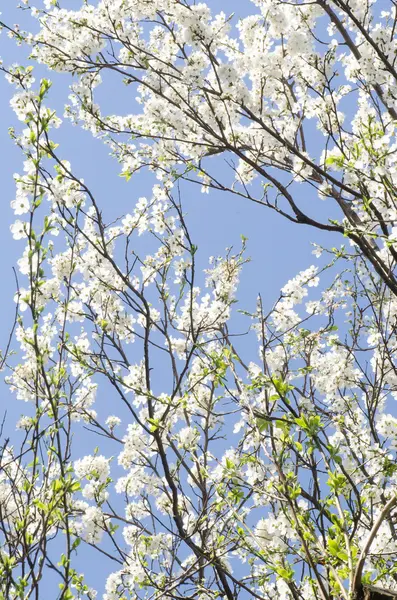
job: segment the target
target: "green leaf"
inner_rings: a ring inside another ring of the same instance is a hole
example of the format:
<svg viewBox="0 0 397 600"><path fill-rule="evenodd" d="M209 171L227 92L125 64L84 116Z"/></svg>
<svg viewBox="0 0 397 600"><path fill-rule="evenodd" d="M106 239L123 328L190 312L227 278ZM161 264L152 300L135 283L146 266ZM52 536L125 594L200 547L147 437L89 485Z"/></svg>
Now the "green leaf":
<svg viewBox="0 0 397 600"><path fill-rule="evenodd" d="M337 494L342 490L346 483L346 478L343 474L329 472L329 478L327 482L327 483L332 490Z"/></svg>
<svg viewBox="0 0 397 600"><path fill-rule="evenodd" d="M269 428L270 424L268 420L264 418L260 417L259 416L256 420L256 423L258 428L260 432L267 431Z"/></svg>
<svg viewBox="0 0 397 600"><path fill-rule="evenodd" d="M235 468L235 465L233 461L231 459L227 458L226 459L226 465L227 469L232 470L236 469Z"/></svg>
<svg viewBox="0 0 397 600"><path fill-rule="evenodd" d="M276 573L285 580L288 581L292 581L294 576L294 573L292 569L290 568L288 568L280 567L276 569Z"/></svg>
<svg viewBox="0 0 397 600"><path fill-rule="evenodd" d="M336 540L332 539L329 539L328 542L328 550L331 555L335 557L337 557L341 549L340 548L339 544Z"/></svg>
<svg viewBox="0 0 397 600"><path fill-rule="evenodd" d="M160 426L160 421L157 419L149 418L148 421L151 425L150 430L152 432L154 432L158 430Z"/></svg>
<svg viewBox="0 0 397 600"><path fill-rule="evenodd" d="M63 482L59 479L52 481L52 488L54 492L57 492L63 489Z"/></svg>
<svg viewBox="0 0 397 600"><path fill-rule="evenodd" d="M289 391L294 389L294 386L288 384L280 379L273 377L272 376L271 380L274 386L280 397L285 397L288 392Z"/></svg>

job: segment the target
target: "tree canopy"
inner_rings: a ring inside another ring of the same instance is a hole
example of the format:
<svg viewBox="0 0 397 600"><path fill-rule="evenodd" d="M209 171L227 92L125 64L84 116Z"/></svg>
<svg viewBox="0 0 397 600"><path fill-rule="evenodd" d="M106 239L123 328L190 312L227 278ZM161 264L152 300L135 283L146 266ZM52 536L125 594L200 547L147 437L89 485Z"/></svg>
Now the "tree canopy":
<svg viewBox="0 0 397 600"><path fill-rule="evenodd" d="M241 0L250 14L242 17L210 9L212 4L190 0L80 0L72 10L66 1L44 0L39 8L22 1L23 28L1 21L2 32L30 51L26 63L0 66L15 90L11 104L21 125L10 132L24 162L15 179L13 238L25 244L18 266L15 322L9 346L2 351L2 367L15 398L25 402L18 435L2 431L0 459L0 599L102 599L353 600L397 594L397 272L397 31L397 8L394 0ZM268 311L260 294L248 308L239 303L239 277L249 257L249 241L242 235L240 248L226 248L224 256L210 257L204 273L198 266L200 250L192 237L185 191L198 185L204 193L224 192L257 204L258 219L266 220L266 208L297 224L324 231L324 247L316 246L317 266L308 266L286 283ZM130 190L139 171L149 170L158 179L125 215L109 221L105 202L55 141L62 120L51 107L51 80L67 79L71 94L62 116L106 144ZM103 92L131 99L129 114L108 114ZM87 562L98 556L107 567L92 581L83 577ZM81 456L77 438L90 432L93 450ZM327 232L340 235L339 247L327 246Z"/></svg>

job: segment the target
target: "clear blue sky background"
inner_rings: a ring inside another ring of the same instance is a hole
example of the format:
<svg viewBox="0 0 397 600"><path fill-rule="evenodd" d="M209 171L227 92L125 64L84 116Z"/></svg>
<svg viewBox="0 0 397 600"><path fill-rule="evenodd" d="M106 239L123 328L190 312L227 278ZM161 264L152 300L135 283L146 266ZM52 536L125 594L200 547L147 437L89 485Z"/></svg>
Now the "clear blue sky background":
<svg viewBox="0 0 397 600"><path fill-rule="evenodd" d="M199 247L202 259L212 255L222 254L228 245L240 246L240 233L248 237L248 253L252 258L252 264L247 266L242 278L239 297L242 305L253 307L258 291L271 303L275 300L280 287L292 276L317 260L312 255L311 241L331 243L330 236L319 233L311 228L292 224L273 212L227 193L213 192L201 195L199 186L184 186L183 202L194 241ZM117 215L130 210L138 197L149 194L155 179L149 172L127 182L119 177L120 167L108 154L107 148L88 133L72 126L65 120L60 130L53 132L53 137L60 143L59 154L70 161L75 171L95 193L102 207L115 207ZM9 203L14 197L13 173L22 171L22 155L9 138L8 127L13 126L20 130L22 124L16 120L9 105L13 88L4 78L0 78L0 148L1 160L0 164L2 215L0 223L0 271L2 275L2 313L5 320L11 319L13 308L12 298L15 288L12 270L23 249L23 242L14 242L8 228L14 218ZM40 77L46 76L55 81L47 103L56 108L61 118L63 104L67 100L69 76L46 73L43 69L35 69L37 83ZM249 0L209 0L213 12L227 8L227 12L235 12L239 17L257 10ZM26 60L26 49L18 47L3 33L0 39L0 53L5 65ZM16 9L17 1L8 0L2 8L2 20L8 23L28 23L31 28L36 23ZM131 89L131 94L117 97L117 108L126 112L132 112L135 90ZM109 109L113 104L114 92L110 87L101 86L100 93ZM327 221L327 203L319 200L313 195L310 201L318 203L324 221ZM307 202L307 187L302 184L300 201ZM66 7L77 7L80 0L70 0L61 4ZM0 327L0 346L5 336L4 327Z"/></svg>
<svg viewBox="0 0 397 600"><path fill-rule="evenodd" d="M208 256L222 255L228 246L240 247L242 234L248 238L247 254L252 260L243 270L238 296L240 309L254 310L259 292L268 308L274 303L282 286L299 271L319 262L312 254L312 241L333 246L344 242L343 238L324 234L312 228L291 223L271 210L224 192L200 193L200 186L185 184L182 188L182 200L193 242L199 247L198 261L204 269L208 266ZM76 175L83 178L94 194L105 215L113 218L131 210L140 196L149 196L156 179L147 170L127 182L119 176L121 166L109 156L107 147L89 133L71 125L67 119L60 129L52 132L53 139L60 144L58 150L59 156L70 161ZM22 171L23 155L9 137L8 128L13 125L19 133L24 125L16 119L9 104L14 88L0 75L0 178L1 182L0 257L2 320L0 324L0 349L5 347L14 315L15 305L13 299L16 288L13 269L24 248L24 241L13 241L9 228L15 218L9 204L15 193L13 173ZM134 111L135 88L122 86L122 94L105 83L99 89L105 112L115 110L126 113ZM41 77L49 77L54 83L47 102L62 118L64 104L67 100L70 76L48 73L43 67L35 67L36 86ZM17 0L7 0L2 7L1 19L8 24L18 23L29 31L38 26L36 20L30 18L27 11L17 10ZM0 53L5 65L27 62L28 50L19 46L3 32L0 38ZM248 0L208 0L214 13L221 10L236 14L235 23L239 17L256 12L256 7ZM0 409L0 419L6 408L8 413L7 425L13 429L15 420L26 408L12 397L3 385ZM311 204L309 212L314 208L320 212L323 221L327 222L329 203L318 199L312 191L308 197L308 187L303 185L296 189L298 203ZM61 4L66 7L77 8L81 0L70 0ZM321 136L314 129L313 134L322 143ZM26 285L20 275L20 286ZM36 6L42 6L41 0L37 0ZM250 356L248 360L256 360L257 356ZM222 169L221 159L217 158L219 164Z"/></svg>
<svg viewBox="0 0 397 600"><path fill-rule="evenodd" d="M227 246L240 246L240 235L244 234L248 239L248 254L253 261L246 266L241 279L239 295L239 307L253 311L259 291L268 307L276 300L279 290L292 276L316 262L310 242L336 244L342 241L309 228L292 224L271 211L224 193L201 194L199 186L184 186L183 191L183 202L194 243L198 245L201 259L205 266L208 256L222 254ZM70 160L75 173L84 180L95 194L100 205L106 210L113 210L118 216L132 209L138 197L149 194L155 179L148 172L127 182L119 176L120 166L109 157L107 148L90 134L72 126L66 120L61 128L52 135L60 145L59 150L61 157ZM15 218L9 205L14 196L13 172L22 172L22 155L9 138L8 127L15 126L19 131L23 125L15 119L9 103L14 88L0 76L0 176L1 186L0 253L1 299L0 349L5 347L15 308L13 298L16 288L12 269L23 251L24 242L13 241L9 227ZM15 420L25 409L14 398L3 383L0 398L0 422L5 409L8 413L7 423L8 434L12 436ZM48 103L57 109L62 118L62 105L67 100L69 77L50 74L49 78L55 82L50 94ZM17 62L26 62L27 49L19 48L3 33L0 39L0 53L5 65ZM241 16L257 10L248 0L209 0L213 13L223 9ZM36 24L16 9L17 0L3 0L1 19L7 23ZM133 89L130 94L118 99L118 107L127 112L132 112L135 93ZM77 445L82 454L87 453L95 446L95 440L81 440ZM313 196L313 202L320 202L323 221L327 219L327 205ZM105 101L110 107L115 93L108 87ZM72 8L81 4L76 0L61 3ZM37 69L36 79L47 75L44 70ZM306 187L301 186L302 194L307 194ZM99 556L95 564L97 569L101 561ZM37 0L36 5L41 7L41 2Z"/></svg>

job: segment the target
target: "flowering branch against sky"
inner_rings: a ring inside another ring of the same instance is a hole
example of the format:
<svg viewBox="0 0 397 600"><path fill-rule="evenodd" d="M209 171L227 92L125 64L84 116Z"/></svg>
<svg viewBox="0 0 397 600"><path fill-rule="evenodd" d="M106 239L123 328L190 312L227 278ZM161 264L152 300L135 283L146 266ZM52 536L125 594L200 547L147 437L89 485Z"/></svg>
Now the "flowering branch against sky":
<svg viewBox="0 0 397 600"><path fill-rule="evenodd" d="M390 0L244 1L234 15L229 4L166 0L108 0L66 3L45 0L40 6L20 5L21 25L2 17L5 54L22 59L2 62L1 70L14 91L10 135L19 154L15 175L10 245L19 249L17 282L10 294L16 305L15 334L2 354L9 404L24 407L16 426L4 423L0 459L0 598L116 599L211 599L360 600L366 584L397 590L396 501L396 259L396 8Z"/></svg>

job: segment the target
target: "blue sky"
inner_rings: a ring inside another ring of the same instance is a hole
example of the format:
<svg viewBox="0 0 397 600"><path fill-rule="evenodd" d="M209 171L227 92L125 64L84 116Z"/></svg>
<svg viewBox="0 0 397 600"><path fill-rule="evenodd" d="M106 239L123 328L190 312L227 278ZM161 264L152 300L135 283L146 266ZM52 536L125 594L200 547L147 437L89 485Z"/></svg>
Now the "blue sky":
<svg viewBox="0 0 397 600"><path fill-rule="evenodd" d="M182 187L182 198L193 242L199 247L200 259L204 267L210 255L223 254L226 247L233 245L239 248L241 233L248 238L248 254L253 261L245 267L241 280L239 296L240 307L249 310L255 308L257 294L261 293L266 305L270 306L276 299L280 288L299 271L316 262L310 242L337 244L338 240L307 227L292 224L273 212L226 193L201 194L199 186L186 186ZM113 210L119 215L130 210L140 196L148 195L156 180L147 172L127 182L119 176L119 165L109 157L107 148L87 132L82 131L65 121L61 129L55 132L53 138L60 143L59 152L61 157L70 161L77 176L83 177L104 210ZM0 77L0 168L2 215L0 222L0 268L2 287L2 321L0 327L0 349L5 347L15 308L13 297L16 290L13 270L25 244L13 240L9 228L14 219L9 203L14 197L13 173L22 171L22 155L9 138L8 128L13 125L19 130L22 126L15 118L9 104L13 89L8 82ZM68 77L48 75L55 82L47 103L56 108L62 117L62 107L67 98ZM3 34L0 38L0 53L5 65L26 60L26 50L18 47ZM12 434L14 419L26 408L17 403L3 384L1 398L0 421L5 410L9 411L7 424ZM17 1L7 0L1 19L8 23L22 23L27 20L16 8ZM235 11L241 16L254 8L248 0L227 0L228 11ZM208 3L215 12L225 7L225 0L213 0ZM124 96L122 102L126 111L131 111L131 98ZM47 75L44 70L37 69L36 79ZM80 3L73 0L64 4L74 8ZM325 202L321 209L325 221L327 208ZM307 195L307 189L302 185L302 196ZM107 89L110 104L112 90ZM83 452L83 441L78 448ZM313 196L313 202L322 202ZM96 443L87 442L91 448Z"/></svg>
<svg viewBox="0 0 397 600"><path fill-rule="evenodd" d="M257 294L261 294L266 308L270 308L277 298L280 288L298 272L319 261L312 255L312 242L336 245L343 243L342 238L322 233L309 227L291 223L270 210L228 193L213 191L209 194L202 194L199 186L184 184L182 188L182 200L193 242L200 248L197 257L199 265L206 269L209 255L224 255L225 248L231 246L239 250L242 235L248 238L247 254L252 261L244 267L238 292L239 307L248 310L255 310ZM52 132L54 140L59 143L58 153L61 158L69 160L76 175L84 180L94 194L105 215L119 216L130 211L140 196L149 196L156 178L146 170L128 182L119 176L121 166L109 156L107 147L89 133L71 125L66 119L60 129ZM2 217L0 224L0 269L2 285L2 322L0 328L0 349L5 347L14 315L15 305L13 299L16 289L13 269L24 248L24 241L13 241L9 228L15 217L9 205L15 194L13 173L22 171L23 156L9 137L8 128L13 125L19 132L24 126L15 117L9 104L14 88L0 76L0 158ZM67 99L70 80L68 76L45 72L44 68L35 67L36 85L43 76L54 81L47 102L62 118L63 106ZM122 89L132 91L118 97L117 90L102 86L100 92L107 109L111 110L117 95L117 109L131 113L136 92L132 87ZM3 33L0 39L0 54L6 66L19 61L26 64L28 53L26 48L19 47ZM17 3L9 1L2 8L2 20L9 24L20 23L22 28L36 27L38 23L16 7ZM327 221L327 202L322 202L312 193L308 195L307 185L296 188L298 204L315 204L314 208L321 211L323 222ZM13 399L4 385L0 417L7 408L9 426L13 427L14 417L24 411L25 407ZM228 10L242 16L256 10L249 0L227 0ZM209 4L214 12L225 8L225 0L211 0ZM80 0L69 0L64 6L77 7ZM223 159L216 158L222 170ZM20 286L24 286L23 277L20 277Z"/></svg>
<svg viewBox="0 0 397 600"><path fill-rule="evenodd" d="M242 235L248 238L247 254L252 261L243 268L238 295L239 308L254 311L259 292L266 308L270 308L277 298L281 287L298 272L318 262L312 254L312 242L337 245L343 243L343 239L323 233L308 227L291 223L270 210L249 202L230 193L212 191L208 194L202 194L199 186L184 184L182 188L182 200L193 242L200 248L197 257L198 264L204 268L208 267L208 256L224 254L226 247L240 248ZM158 181L147 170L127 182L119 176L121 166L109 156L107 147L89 133L71 125L66 119L60 129L53 132L53 139L60 144L58 150L59 156L70 161L75 174L84 180L95 196L105 215L119 216L130 211L140 196L150 196L152 185ZM0 167L2 214L0 222L0 268L2 287L2 322L0 326L0 349L5 347L14 316L15 306L13 298L16 290L14 268L23 251L24 241L13 241L9 228L14 219L10 203L15 193L13 174L22 171L23 155L9 137L8 128L14 126L18 132L24 127L15 117L9 104L14 88L0 76ZM69 77L47 72L43 68L35 67L36 85L43 76L54 81L47 102L61 117L68 94ZM0 39L0 54L6 66L19 61L27 64L27 48L19 47L3 33ZM8 413L7 423L12 430L15 419L27 408L16 401L4 385L0 413L0 421L6 409ZM37 26L36 22L16 8L17 2L7 2L0 19L9 24L19 23L27 28ZM316 203L316 210L320 208L323 222L327 220L327 203L319 200L314 193L308 196L307 186L298 187L298 203ZM228 10L242 16L255 9L249 1L228 0ZM117 96L117 108L128 113L134 110L131 106L136 94L131 85L131 95ZM116 90L103 86L99 89L106 108L112 108ZM213 0L209 2L214 12L225 7L225 0ZM71 0L64 6L77 7L80 0ZM223 159L217 158L221 170ZM23 275L19 285L24 286ZM257 360L253 355L249 360Z"/></svg>
<svg viewBox="0 0 397 600"><path fill-rule="evenodd" d="M202 258L223 253L226 246L239 246L241 233L248 238L248 253L253 262L247 267L241 283L240 296L242 304L253 303L259 291L271 304L282 285L298 271L304 269L317 259L311 256L312 248L310 241L320 242L330 238L310 228L292 224L269 210L222 192L201 194L199 186L184 186L182 198L194 241L199 247ZM70 125L67 120L53 136L60 145L60 155L71 162L76 172L96 194L102 207L115 206L118 215L124 213L140 196L149 194L155 178L147 172L127 182L119 176L119 165L109 157L107 148L88 133ZM12 270L23 248L23 242L13 241L8 228L14 217L8 204L14 197L13 173L22 170L22 155L9 138L8 127L21 125L15 118L9 104L13 87L1 77L0 82L0 108L2 116L0 128L0 150L2 158L0 168L2 187L3 217L0 224L0 266L3 284L3 314L10 318L13 307L12 298L15 286ZM50 74L49 78L55 81L47 103L56 108L61 118L63 104L67 99L69 79L61 75ZM0 53L6 65L26 59L26 50L15 46L3 33L0 39ZM33 23L15 7L17 3L10 2L2 11L2 19L8 23ZM238 15L251 12L254 7L249 1L228 0L227 7ZM131 112L131 102L135 96L133 89L130 97L125 95L117 102L122 111ZM102 87L99 93L110 95L104 100L111 107L114 93L109 87ZM323 219L327 218L327 206L313 195L310 201L319 203ZM214 11L225 7L224 0L213 0L208 3ZM307 203L307 187L302 185L300 202ZM37 82L42 76L49 76L45 71L35 69ZM72 0L64 5L74 7L79 4L77 0Z"/></svg>

